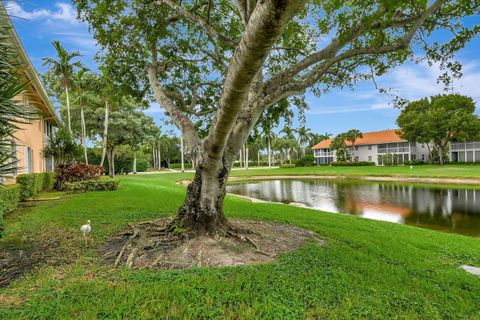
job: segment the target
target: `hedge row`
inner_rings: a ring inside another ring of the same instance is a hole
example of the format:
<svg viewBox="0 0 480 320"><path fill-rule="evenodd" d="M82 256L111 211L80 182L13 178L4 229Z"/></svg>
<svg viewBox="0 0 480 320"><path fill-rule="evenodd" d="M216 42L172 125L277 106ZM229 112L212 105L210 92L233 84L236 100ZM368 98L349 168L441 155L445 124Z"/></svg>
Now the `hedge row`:
<svg viewBox="0 0 480 320"><path fill-rule="evenodd" d="M375 162L362 161L352 162L336 161L338 162L333 162L329 165L334 166L375 166Z"/></svg>
<svg viewBox="0 0 480 320"><path fill-rule="evenodd" d="M282 164L281 163L280 168L286 168L284 169L289 168L294 168L297 166L294 164Z"/></svg>
<svg viewBox="0 0 480 320"><path fill-rule="evenodd" d="M4 187L0 186L0 237L2 236L4 229L3 221L3 217L7 214L13 211L17 206L20 200L21 186L19 185L12 185Z"/></svg>
<svg viewBox="0 0 480 320"><path fill-rule="evenodd" d="M43 190L52 189L54 184L54 173L35 173L31 174L23 174L19 175L16 179L18 185L20 185L20 199L23 200L30 198L34 196Z"/></svg>
<svg viewBox="0 0 480 320"><path fill-rule="evenodd" d="M87 180L75 182L67 182L62 186L62 190L71 193L79 193L93 191L113 191L118 189L119 184L119 180L109 179L102 179L98 180Z"/></svg>

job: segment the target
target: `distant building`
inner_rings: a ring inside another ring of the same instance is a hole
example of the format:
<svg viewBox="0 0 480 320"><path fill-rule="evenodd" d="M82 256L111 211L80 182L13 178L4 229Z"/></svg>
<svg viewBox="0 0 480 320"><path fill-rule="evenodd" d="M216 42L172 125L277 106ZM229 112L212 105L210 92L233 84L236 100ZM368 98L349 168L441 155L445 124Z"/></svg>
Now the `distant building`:
<svg viewBox="0 0 480 320"><path fill-rule="evenodd" d="M42 150L53 132L53 128L59 126L60 121L36 72L2 4L0 2L0 13L2 17L6 17L11 26L9 37L12 43L18 51L18 55L22 65L20 71L24 77L24 81L29 83L26 89L14 99L39 110L40 114L38 118L27 123L18 125L19 127L10 143L18 161L18 169L11 179L7 179L6 183L14 183L16 175L23 173L31 173L50 172L54 170L54 164L51 158L45 159L42 155Z"/></svg>
<svg viewBox="0 0 480 320"><path fill-rule="evenodd" d="M410 142L400 137L399 132L399 128L395 130L387 130L363 133L363 138L356 139L355 146L355 150L353 150L351 143L347 141L347 149L350 155L354 157L354 161L364 161L373 162L377 165L383 165L382 161L380 156L388 154L396 155L397 163L401 164L407 161L419 159L425 161L429 161L429 153L428 146L425 144ZM317 164L328 164L332 162L337 161L336 156L336 151L330 149L330 145L333 139L327 139L312 147Z"/></svg>

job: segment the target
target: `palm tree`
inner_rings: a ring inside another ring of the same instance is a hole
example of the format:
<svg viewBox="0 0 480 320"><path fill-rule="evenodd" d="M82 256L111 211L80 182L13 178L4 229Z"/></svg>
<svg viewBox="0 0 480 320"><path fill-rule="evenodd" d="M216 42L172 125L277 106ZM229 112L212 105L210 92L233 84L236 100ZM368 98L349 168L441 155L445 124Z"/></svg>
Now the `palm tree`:
<svg viewBox="0 0 480 320"><path fill-rule="evenodd" d="M351 143L352 147L352 161L355 161L355 144L356 140L363 137L363 136L362 132L357 129L351 129L345 133L345 140Z"/></svg>
<svg viewBox="0 0 480 320"><path fill-rule="evenodd" d="M83 147L84 151L84 155L85 163L88 164L88 159L86 141L87 138L86 131L85 117L84 112L85 102L89 99L93 98L91 88L92 90L92 79L87 79L87 71L90 70L86 68L82 68L73 76L72 83L76 97L76 101L80 108L80 116L81 124L80 122L81 132L81 143Z"/></svg>
<svg viewBox="0 0 480 320"><path fill-rule="evenodd" d="M306 128L304 125L302 126L296 130L297 136L298 134L297 140L302 149L303 156L305 156L305 150L307 145L310 145L313 140L313 134L311 130L312 129Z"/></svg>
<svg viewBox="0 0 480 320"><path fill-rule="evenodd" d="M336 136L332 141L330 145L330 149L336 151L337 162L338 161L347 161L348 159L348 154L346 151L346 133L341 133Z"/></svg>
<svg viewBox="0 0 480 320"><path fill-rule="evenodd" d="M67 118L68 130L72 133L71 127L70 104L69 94L69 90L72 84L73 78L75 72L75 68L81 68L82 64L78 61L72 62L71 60L82 55L78 51L70 53L61 45L59 41L53 41L52 44L56 51L57 55L56 59L54 58L43 58L43 65L48 65L50 68L53 74L58 80L60 86L64 89L66 100L67 114Z"/></svg>

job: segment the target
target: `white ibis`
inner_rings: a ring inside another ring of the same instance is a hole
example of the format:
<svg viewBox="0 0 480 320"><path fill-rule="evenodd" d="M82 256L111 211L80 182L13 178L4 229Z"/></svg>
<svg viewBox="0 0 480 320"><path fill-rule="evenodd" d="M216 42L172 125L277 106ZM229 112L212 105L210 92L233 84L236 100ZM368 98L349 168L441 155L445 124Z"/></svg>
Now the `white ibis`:
<svg viewBox="0 0 480 320"><path fill-rule="evenodd" d="M87 234L88 234L92 231L91 230L90 220L87 220L87 224L83 225L80 229L84 236L85 245L87 245L87 238L86 240Z"/></svg>

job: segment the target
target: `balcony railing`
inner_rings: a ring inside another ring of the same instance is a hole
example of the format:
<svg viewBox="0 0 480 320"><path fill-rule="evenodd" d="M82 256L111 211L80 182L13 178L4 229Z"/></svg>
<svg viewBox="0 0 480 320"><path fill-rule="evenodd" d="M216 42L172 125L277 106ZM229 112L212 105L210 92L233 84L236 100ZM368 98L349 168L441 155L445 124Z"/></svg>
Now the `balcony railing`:
<svg viewBox="0 0 480 320"><path fill-rule="evenodd" d="M318 157L332 157L334 156L334 152L315 152L315 156Z"/></svg>
<svg viewBox="0 0 480 320"><path fill-rule="evenodd" d="M403 147L389 147L387 148L378 148L377 151L379 153L384 153L388 154L393 153L413 153L415 152L415 148Z"/></svg>
<svg viewBox="0 0 480 320"><path fill-rule="evenodd" d="M465 150L480 149L480 142L476 142L452 142L451 145L451 149L452 151L461 150Z"/></svg>

